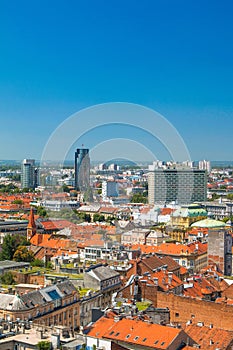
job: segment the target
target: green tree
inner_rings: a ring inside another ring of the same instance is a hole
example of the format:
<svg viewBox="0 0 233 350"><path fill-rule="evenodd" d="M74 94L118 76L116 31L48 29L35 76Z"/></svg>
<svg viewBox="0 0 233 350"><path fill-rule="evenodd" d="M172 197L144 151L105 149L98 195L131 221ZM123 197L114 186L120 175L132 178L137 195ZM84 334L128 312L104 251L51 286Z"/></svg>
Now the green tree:
<svg viewBox="0 0 233 350"><path fill-rule="evenodd" d="M50 350L51 348L51 343L48 341L40 341L39 343L38 341L37 348L39 350Z"/></svg>
<svg viewBox="0 0 233 350"><path fill-rule="evenodd" d="M15 283L14 277L11 271L8 271L4 273L0 278L1 283L8 285L11 285Z"/></svg>
<svg viewBox="0 0 233 350"><path fill-rule="evenodd" d="M70 192L70 188L65 184L63 184L61 188L62 193L63 192L65 192L69 193Z"/></svg>
<svg viewBox="0 0 233 350"><path fill-rule="evenodd" d="M131 199L131 203L147 203L147 197L144 195L140 193L137 193L133 194L133 195Z"/></svg>
<svg viewBox="0 0 233 350"><path fill-rule="evenodd" d="M91 218L90 214L84 213L85 212L81 213L77 213L79 214L77 215L79 220L83 222L91 222Z"/></svg>
<svg viewBox="0 0 233 350"><path fill-rule="evenodd" d="M3 238L2 250L0 254L0 260L12 260L15 252L20 243L19 237L8 234Z"/></svg>
<svg viewBox="0 0 233 350"><path fill-rule="evenodd" d="M34 256L32 252L28 250L26 246L19 246L16 250L13 256L13 260L19 262L32 262L34 260Z"/></svg>
<svg viewBox="0 0 233 350"><path fill-rule="evenodd" d="M31 262L31 266L42 267L44 267L45 266L44 261L39 259L36 259Z"/></svg>
<svg viewBox="0 0 233 350"><path fill-rule="evenodd" d="M24 202L22 201L24 200L18 199L15 200L11 203L14 204L23 205Z"/></svg>
<svg viewBox="0 0 233 350"><path fill-rule="evenodd" d="M95 222L99 221L97 222L101 222L105 221L105 219L104 215L103 215L96 213L93 215L93 221Z"/></svg>
<svg viewBox="0 0 233 350"><path fill-rule="evenodd" d="M46 210L43 206L39 206L38 208L37 206L37 215L39 215L41 217L47 217L47 211Z"/></svg>

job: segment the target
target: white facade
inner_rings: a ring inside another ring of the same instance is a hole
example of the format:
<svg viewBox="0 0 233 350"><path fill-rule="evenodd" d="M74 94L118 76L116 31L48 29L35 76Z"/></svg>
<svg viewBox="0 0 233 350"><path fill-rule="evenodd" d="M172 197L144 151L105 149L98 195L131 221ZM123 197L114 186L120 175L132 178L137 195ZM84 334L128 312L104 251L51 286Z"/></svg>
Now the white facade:
<svg viewBox="0 0 233 350"><path fill-rule="evenodd" d="M203 160L199 161L199 169L202 170L207 170L208 173L212 172L211 171L211 162L206 160Z"/></svg>

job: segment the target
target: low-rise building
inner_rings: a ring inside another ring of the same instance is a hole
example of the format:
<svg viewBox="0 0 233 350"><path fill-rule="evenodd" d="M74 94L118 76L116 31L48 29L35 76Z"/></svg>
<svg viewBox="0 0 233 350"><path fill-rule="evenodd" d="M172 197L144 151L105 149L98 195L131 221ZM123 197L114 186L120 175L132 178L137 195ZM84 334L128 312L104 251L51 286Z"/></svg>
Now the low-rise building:
<svg viewBox="0 0 233 350"><path fill-rule="evenodd" d="M0 318L11 320L13 322L20 320L30 320L39 324L44 324L49 326L58 324L71 327L74 329L79 327L79 306L78 302L79 298L79 293L71 282L67 281L46 287L42 289L23 294L21 295L1 294L0 299Z"/></svg>

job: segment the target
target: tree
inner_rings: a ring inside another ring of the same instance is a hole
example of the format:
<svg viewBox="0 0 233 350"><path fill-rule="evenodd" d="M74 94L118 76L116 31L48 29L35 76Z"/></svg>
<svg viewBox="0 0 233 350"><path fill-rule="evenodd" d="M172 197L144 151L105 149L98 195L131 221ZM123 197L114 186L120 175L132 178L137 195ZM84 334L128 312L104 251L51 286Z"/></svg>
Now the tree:
<svg viewBox="0 0 233 350"><path fill-rule="evenodd" d="M31 266L42 267L46 266L45 265L44 261L37 258L38 259L36 259L31 262Z"/></svg>
<svg viewBox="0 0 233 350"><path fill-rule="evenodd" d="M96 213L93 215L93 221L96 222L98 221L99 222L105 221L105 219L104 215L103 215Z"/></svg>
<svg viewBox="0 0 233 350"><path fill-rule="evenodd" d="M147 203L147 197L144 195L140 193L137 193L133 194L133 195L131 199L131 203Z"/></svg>
<svg viewBox="0 0 233 350"><path fill-rule="evenodd" d="M88 214L84 212L83 213L79 212L81 213L77 213L79 214L77 215L79 220L85 222L91 222L91 218L90 214Z"/></svg>
<svg viewBox="0 0 233 350"><path fill-rule="evenodd" d="M46 210L43 206L39 206L38 208L37 206L37 215L39 215L41 217L47 217L47 211Z"/></svg>
<svg viewBox="0 0 233 350"><path fill-rule="evenodd" d="M1 283L8 285L11 285L15 283L14 277L11 271L8 271L4 273L0 278Z"/></svg>
<svg viewBox="0 0 233 350"><path fill-rule="evenodd" d="M50 350L51 348L51 343L48 341L42 341L38 342L37 346L38 350Z"/></svg>
<svg viewBox="0 0 233 350"><path fill-rule="evenodd" d="M32 252L27 249L27 247L23 246L19 246L15 252L13 256L13 260L19 262L32 262L34 260L34 256Z"/></svg>
<svg viewBox="0 0 233 350"><path fill-rule="evenodd" d="M2 250L0 254L0 260L12 260L15 252L20 243L19 244L19 240L17 236L13 236L9 234L8 234L3 238Z"/></svg>
<svg viewBox="0 0 233 350"><path fill-rule="evenodd" d="M18 199L15 200L11 203L14 204L23 205L24 202L22 201L24 200Z"/></svg>
<svg viewBox="0 0 233 350"><path fill-rule="evenodd" d="M61 188L62 193L63 192L65 192L69 193L70 192L70 188L65 184L63 184Z"/></svg>
<svg viewBox="0 0 233 350"><path fill-rule="evenodd" d="M15 252L19 246L25 246L30 245L30 244L24 236L7 234L4 238L3 240L2 249L0 253L0 260L12 260Z"/></svg>

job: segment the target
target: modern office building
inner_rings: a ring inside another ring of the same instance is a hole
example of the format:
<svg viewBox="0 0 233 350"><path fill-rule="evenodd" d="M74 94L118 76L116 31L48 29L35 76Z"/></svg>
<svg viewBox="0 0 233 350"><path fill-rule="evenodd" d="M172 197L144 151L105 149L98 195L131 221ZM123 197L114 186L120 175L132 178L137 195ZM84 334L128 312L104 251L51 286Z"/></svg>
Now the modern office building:
<svg viewBox="0 0 233 350"><path fill-rule="evenodd" d="M112 197L117 197L119 195L118 188L118 183L115 181L103 181L102 186L102 196L103 198Z"/></svg>
<svg viewBox="0 0 233 350"><path fill-rule="evenodd" d="M90 184L90 164L89 149L80 148L82 149L77 149L75 153L75 186L76 190L78 190L82 192L86 191L89 188Z"/></svg>
<svg viewBox="0 0 233 350"><path fill-rule="evenodd" d="M207 196L207 175L206 170L193 169L189 168L175 167L169 168L164 169L155 169L148 173L148 200L149 204L154 204L160 202L164 203L168 203L174 201L178 204L188 204L197 201L205 201Z"/></svg>
<svg viewBox="0 0 233 350"><path fill-rule="evenodd" d="M39 187L39 170L35 165L35 160L33 159L25 159L22 161L21 172L21 187L24 188L35 189L38 185Z"/></svg>

